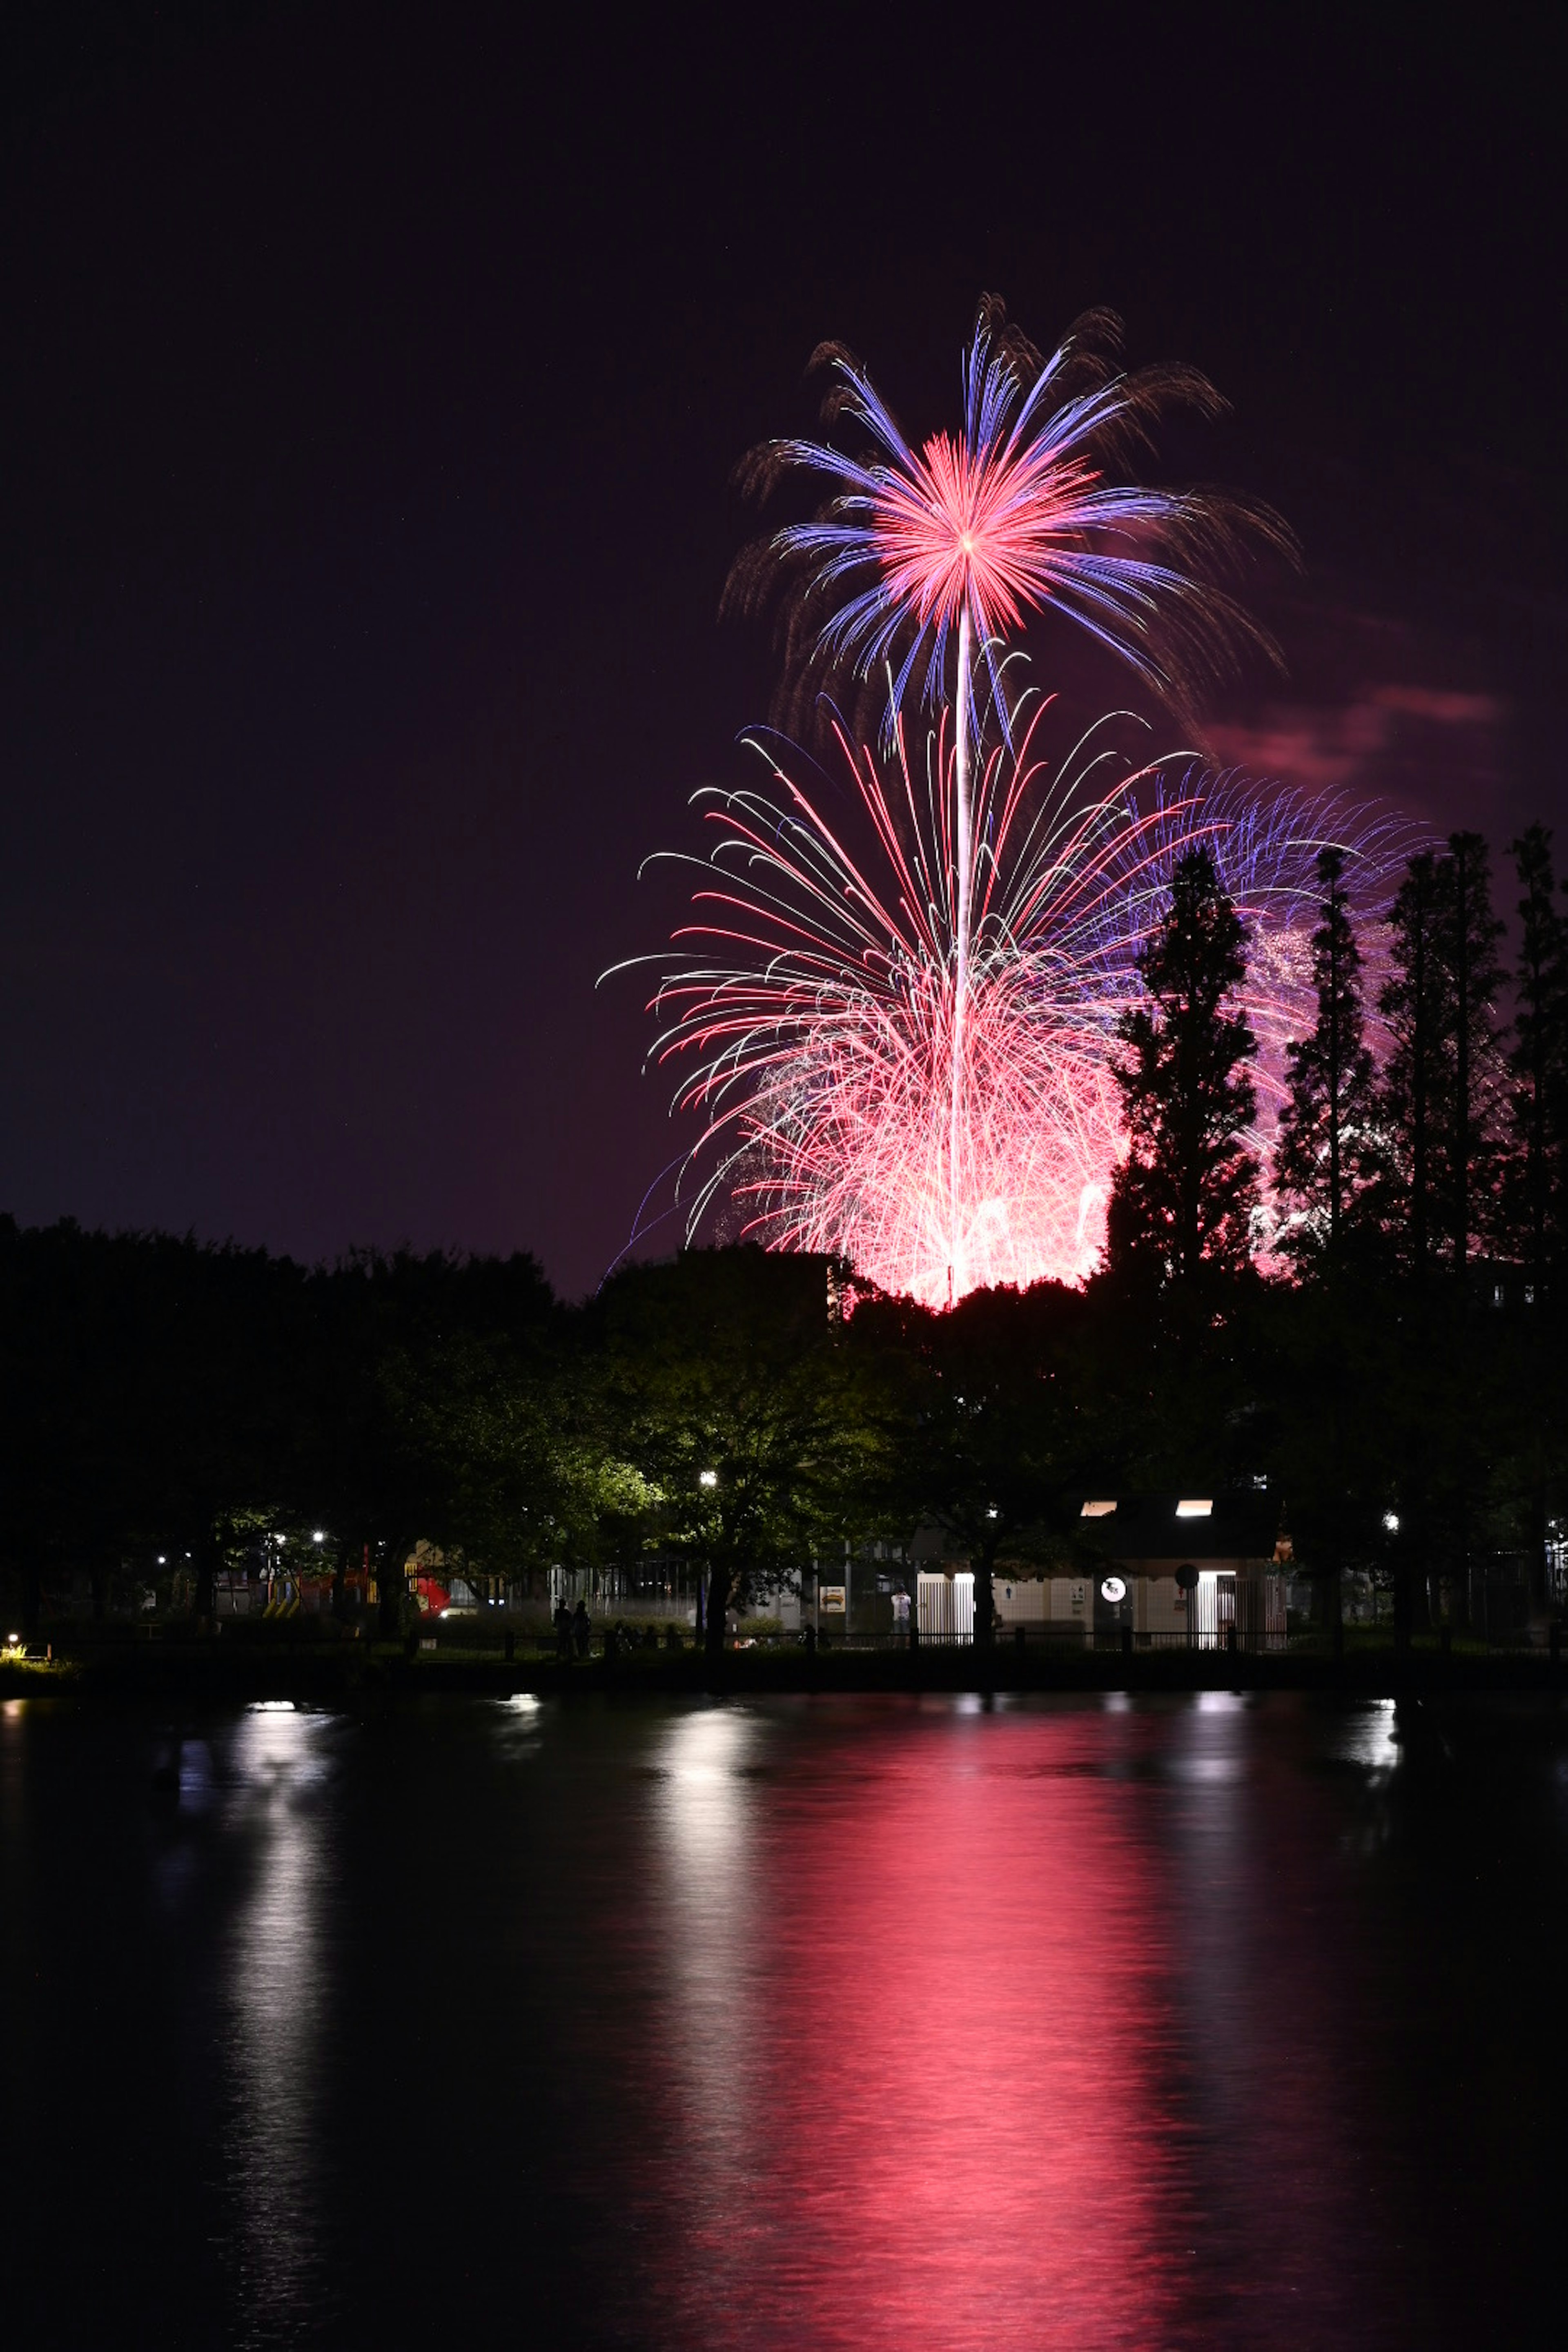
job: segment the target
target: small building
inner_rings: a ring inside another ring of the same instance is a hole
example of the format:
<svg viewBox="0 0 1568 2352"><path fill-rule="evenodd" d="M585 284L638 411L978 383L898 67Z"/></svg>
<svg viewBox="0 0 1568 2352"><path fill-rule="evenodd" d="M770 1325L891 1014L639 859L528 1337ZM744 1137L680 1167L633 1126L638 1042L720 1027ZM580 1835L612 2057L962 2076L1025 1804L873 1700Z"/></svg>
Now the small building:
<svg viewBox="0 0 1568 2352"><path fill-rule="evenodd" d="M1244 1648L1285 1646L1289 1548L1279 1538L1279 1509L1260 1489L1204 1496L1124 1494L1077 1497L1071 1512L1079 1561L1068 1572L1046 1572L1002 1563L993 1581L996 1613L1002 1626L1037 1626L1058 1635L1110 1638L1130 1628L1135 1640L1163 1646L1176 1639L1212 1648L1234 1639Z"/></svg>
<svg viewBox="0 0 1568 2352"><path fill-rule="evenodd" d="M1205 1496L1138 1495L1083 1497L1078 1521L1088 1548L1100 1551L1106 1564L1095 1571L1096 1626L1131 1623L1135 1635L1180 1636L1211 1647L1234 1636L1245 1647L1285 1645L1289 1550L1279 1538L1278 1507L1260 1488Z"/></svg>

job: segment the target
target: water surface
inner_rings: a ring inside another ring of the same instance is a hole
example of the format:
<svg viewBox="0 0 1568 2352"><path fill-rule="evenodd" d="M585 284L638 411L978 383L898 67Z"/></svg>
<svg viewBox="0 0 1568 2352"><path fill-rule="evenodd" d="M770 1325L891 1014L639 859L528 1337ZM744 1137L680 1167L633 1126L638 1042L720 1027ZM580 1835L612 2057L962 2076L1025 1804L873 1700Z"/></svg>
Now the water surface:
<svg viewBox="0 0 1568 2352"><path fill-rule="evenodd" d="M750 1704L450 1702L339 1715L261 1707L183 1720L17 1701L0 1715L0 1841L9 2301L35 2343L394 2346L436 2336L566 2345L912 2347L1553 2343L1568 1913L1568 1728L1542 1706L1449 1708L1209 1695L1169 1700L797 1699Z"/></svg>

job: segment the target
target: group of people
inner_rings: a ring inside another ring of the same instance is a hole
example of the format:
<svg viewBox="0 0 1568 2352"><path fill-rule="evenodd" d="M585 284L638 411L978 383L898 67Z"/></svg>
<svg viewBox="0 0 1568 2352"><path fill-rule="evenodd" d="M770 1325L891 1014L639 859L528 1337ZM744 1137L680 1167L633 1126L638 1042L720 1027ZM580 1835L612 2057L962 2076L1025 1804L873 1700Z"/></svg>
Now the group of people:
<svg viewBox="0 0 1568 2352"><path fill-rule="evenodd" d="M563 1598L558 1601L552 1615L557 1658L563 1662L587 1657L593 1627L584 1600L579 1597L574 1608L569 1610ZM637 1645L648 1649L659 1644L660 1632L651 1621L637 1629L619 1618L604 1628L605 1655L608 1660ZM682 1629L672 1621L664 1626L662 1638L665 1647L677 1651L684 1645Z"/></svg>
<svg viewBox="0 0 1568 2352"><path fill-rule="evenodd" d="M557 1658L568 1662L574 1654L581 1659L587 1655L591 1632L590 1618L584 1600L579 1598L574 1610L569 1610L563 1597L557 1602L553 1614Z"/></svg>

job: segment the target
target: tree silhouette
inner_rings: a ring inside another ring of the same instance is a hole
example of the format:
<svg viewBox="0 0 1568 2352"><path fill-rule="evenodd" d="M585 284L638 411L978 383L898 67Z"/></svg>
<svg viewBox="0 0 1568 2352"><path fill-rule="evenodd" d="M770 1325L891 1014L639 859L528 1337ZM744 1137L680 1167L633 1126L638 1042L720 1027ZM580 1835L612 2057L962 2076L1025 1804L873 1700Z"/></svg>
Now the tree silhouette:
<svg viewBox="0 0 1568 2352"><path fill-rule="evenodd" d="M1119 1076L1131 1149L1113 1182L1108 1215L1108 1262L1111 1271L1148 1271L1189 1291L1206 1273L1238 1271L1248 1263L1251 1218L1257 1203L1257 1167L1241 1137L1256 1108L1255 1088L1244 1066L1256 1044L1244 1013L1226 1010L1246 978L1245 930L1205 847L1188 851L1174 867L1169 909L1142 950L1139 968L1151 1004L1125 1013L1118 1033L1131 1052Z"/></svg>
<svg viewBox="0 0 1568 2352"><path fill-rule="evenodd" d="M1498 1169L1497 1115L1503 1077L1491 1006L1502 981L1495 952L1501 927L1491 912L1487 845L1476 833L1455 833L1442 859L1426 852L1412 859L1391 913L1394 968L1379 1001L1394 1039L1385 1083L1384 1111L1396 1175L1389 1202L1394 1230L1405 1236L1404 1255L1418 1275L1440 1247L1449 1250L1455 1273L1463 1277L1473 1243L1493 1230Z"/></svg>
<svg viewBox="0 0 1568 2352"><path fill-rule="evenodd" d="M1447 1202L1455 1272L1463 1277L1473 1234L1489 1229L1497 1168L1493 1108L1499 1087L1498 1037L1491 1009L1502 980L1495 948L1504 928L1491 911L1488 845L1478 833L1458 832L1449 836L1450 855L1440 866L1442 921L1437 938L1447 958L1452 1006L1451 1137L1447 1160Z"/></svg>
<svg viewBox="0 0 1568 2352"><path fill-rule="evenodd" d="M1375 1066L1365 1038L1360 981L1362 960L1342 885L1346 856L1332 845L1319 853L1318 874L1323 891L1322 919L1311 940L1318 1013L1313 1033L1287 1050L1289 1097L1279 1122L1274 1163L1277 1192L1300 1212L1286 1234L1285 1246L1300 1260L1327 1254L1337 1260L1347 1233L1365 1223L1381 1170Z"/></svg>
<svg viewBox="0 0 1568 2352"><path fill-rule="evenodd" d="M1535 823L1510 845L1522 895L1518 906L1521 931L1516 973L1516 1013L1510 1068L1516 1084L1510 1105L1510 1121L1516 1149L1508 1188L1510 1227L1531 1274L1536 1299L1543 1299L1549 1276L1561 1256L1563 1236L1564 1157L1568 1150L1568 924L1555 908L1551 830Z"/></svg>

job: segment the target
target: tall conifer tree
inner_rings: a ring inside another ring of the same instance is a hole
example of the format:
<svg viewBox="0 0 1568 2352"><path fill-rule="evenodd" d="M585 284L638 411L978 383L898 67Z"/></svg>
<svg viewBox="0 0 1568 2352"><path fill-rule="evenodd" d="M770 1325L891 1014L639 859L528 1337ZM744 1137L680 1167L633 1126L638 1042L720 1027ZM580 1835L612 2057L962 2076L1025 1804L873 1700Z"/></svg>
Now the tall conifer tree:
<svg viewBox="0 0 1568 2352"><path fill-rule="evenodd" d="M1488 851L1481 835L1461 832L1450 836L1448 855L1439 859L1426 852L1412 859L1391 913L1394 970L1379 1001L1394 1040L1384 1090L1384 1116L1396 1171L1392 1206L1406 1255L1418 1271L1441 1249L1449 1253L1455 1273L1463 1277L1473 1244L1495 1230L1499 1129L1503 1074L1492 1005L1502 980L1495 951L1502 928L1491 911Z"/></svg>
<svg viewBox="0 0 1568 2352"><path fill-rule="evenodd" d="M1510 1223L1516 1247L1530 1266L1538 1295L1562 1256L1564 1219L1564 1160L1568 1153L1568 924L1556 908L1550 829L1535 823L1510 845L1522 895L1518 907L1521 924L1513 1046L1509 1064L1516 1084L1510 1107L1515 1149L1508 1187Z"/></svg>
<svg viewBox="0 0 1568 2352"><path fill-rule="evenodd" d="M1495 1223L1495 1193L1499 1165L1497 1125L1500 1090L1500 1038L1491 1010L1502 981L1496 950L1504 928L1491 911L1489 848L1479 834L1458 831L1449 836L1449 854L1439 868L1442 894L1438 942L1447 964L1452 1016L1448 1124L1443 1164L1444 1204L1456 1275L1464 1276L1472 1239L1488 1237Z"/></svg>
<svg viewBox="0 0 1568 2352"><path fill-rule="evenodd" d="M1381 1165L1374 1059L1365 1041L1360 976L1362 961L1342 885L1344 851L1330 845L1319 853L1318 876L1323 893L1321 921L1311 940L1318 1013L1313 1032L1288 1048L1289 1099L1280 1118L1274 1160L1277 1192L1301 1213L1286 1235L1286 1246L1300 1259L1339 1254L1348 1234L1364 1223Z"/></svg>
<svg viewBox="0 0 1568 2352"><path fill-rule="evenodd" d="M1412 857L1390 914L1394 969L1380 995L1379 1008L1392 1033L1393 1047L1386 1076L1384 1111L1394 1146L1397 1171L1395 1225L1413 1269L1422 1272L1429 1257L1432 1227L1431 1140L1435 1106L1442 1093L1442 1040L1447 1023L1436 940L1439 894L1436 856L1424 851Z"/></svg>
<svg viewBox="0 0 1568 2352"><path fill-rule="evenodd" d="M1118 1033L1131 1053L1118 1076L1131 1149L1113 1181L1108 1221L1108 1257L1112 1269L1145 1265L1189 1289L1207 1271L1237 1272L1249 1261L1251 1217L1257 1203L1257 1168L1241 1138L1256 1109L1255 1089L1244 1066L1256 1043L1244 1013L1227 1009L1246 978L1245 931L1206 847L1187 851L1174 869L1170 907L1139 959L1143 985L1152 1003L1124 1014Z"/></svg>

